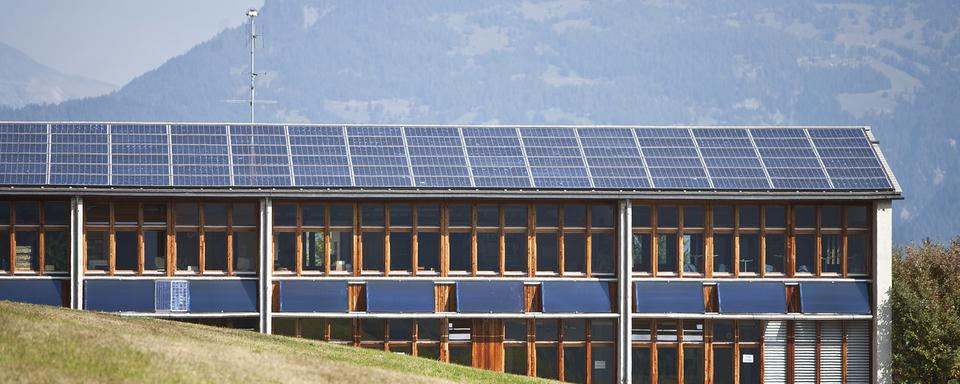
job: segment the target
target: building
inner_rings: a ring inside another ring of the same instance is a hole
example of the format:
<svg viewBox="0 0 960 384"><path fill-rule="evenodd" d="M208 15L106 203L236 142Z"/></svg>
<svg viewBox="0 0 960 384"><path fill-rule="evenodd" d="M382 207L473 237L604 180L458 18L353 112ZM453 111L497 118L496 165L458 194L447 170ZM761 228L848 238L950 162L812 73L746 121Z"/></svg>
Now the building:
<svg viewBox="0 0 960 384"><path fill-rule="evenodd" d="M9 123L0 123L0 229L1 298L97 311L196 321L398 352L488 369L581 382L739 383L890 382L891 202L902 194L868 127L391 126L78 123Z"/></svg>

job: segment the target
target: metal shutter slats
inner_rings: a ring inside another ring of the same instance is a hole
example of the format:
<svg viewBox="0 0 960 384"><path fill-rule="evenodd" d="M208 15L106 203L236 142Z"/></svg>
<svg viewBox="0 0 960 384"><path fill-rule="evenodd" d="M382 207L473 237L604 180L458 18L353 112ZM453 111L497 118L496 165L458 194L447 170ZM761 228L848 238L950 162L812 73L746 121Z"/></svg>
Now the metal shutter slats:
<svg viewBox="0 0 960 384"><path fill-rule="evenodd" d="M795 346L795 359L794 380L795 384L816 384L816 322L812 321L796 321L794 330Z"/></svg>
<svg viewBox="0 0 960 384"><path fill-rule="evenodd" d="M786 359L787 337L787 323L784 321L767 321L764 333L764 344L763 355L764 369L763 373L764 377L763 382L769 384L785 384L787 380L787 363Z"/></svg>
<svg viewBox="0 0 960 384"><path fill-rule="evenodd" d="M843 332L842 323L839 321L822 321L820 325L821 351L820 362L820 373L821 383L828 384L841 384L843 381L842 338Z"/></svg>
<svg viewBox="0 0 960 384"><path fill-rule="evenodd" d="M847 344L847 383L870 383L871 377L870 365L871 361L871 344L872 322L868 320L846 322Z"/></svg>

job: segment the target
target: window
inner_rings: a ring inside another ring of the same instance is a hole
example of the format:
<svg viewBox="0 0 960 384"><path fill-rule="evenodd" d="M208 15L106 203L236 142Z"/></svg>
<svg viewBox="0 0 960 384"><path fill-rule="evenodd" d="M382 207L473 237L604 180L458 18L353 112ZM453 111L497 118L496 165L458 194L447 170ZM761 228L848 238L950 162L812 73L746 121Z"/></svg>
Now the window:
<svg viewBox="0 0 960 384"><path fill-rule="evenodd" d="M391 232L390 237L390 267L391 271L408 271L412 270L412 242L411 233L407 232Z"/></svg>
<svg viewBox="0 0 960 384"><path fill-rule="evenodd" d="M785 262L786 248L785 235L781 234L767 234L765 238L765 271L769 274L775 273L782 274L785 270Z"/></svg>
<svg viewBox="0 0 960 384"><path fill-rule="evenodd" d="M8 202L0 201L0 248L4 248L0 253L0 270L18 274L54 274L67 272L69 268L68 215L67 203L60 201L22 201Z"/></svg>
<svg viewBox="0 0 960 384"><path fill-rule="evenodd" d="M109 271L109 235L107 231L88 231L86 234L86 269L89 271Z"/></svg>
<svg viewBox="0 0 960 384"><path fill-rule="evenodd" d="M720 234L714 233L714 258L713 263L714 269L714 273L733 273L733 257L734 251L733 234Z"/></svg>
<svg viewBox="0 0 960 384"><path fill-rule="evenodd" d="M205 269L209 271L227 271L227 236L226 232L205 232L205 245L204 249Z"/></svg>
<svg viewBox="0 0 960 384"><path fill-rule="evenodd" d="M634 233L632 241L633 251L633 272L639 272L650 273L650 268L651 253L650 234L638 234Z"/></svg>
<svg viewBox="0 0 960 384"><path fill-rule="evenodd" d="M199 237L197 232L178 231L176 235L176 262L178 271L195 272L199 272Z"/></svg>
<svg viewBox="0 0 960 384"><path fill-rule="evenodd" d="M795 239L795 254L796 272L803 274L811 274L816 272L816 268L815 261L817 256L816 239L816 235L797 235Z"/></svg>
<svg viewBox="0 0 960 384"><path fill-rule="evenodd" d="M677 267L677 239L676 234L661 234L658 238L658 242L657 269L659 273L671 273L676 271Z"/></svg>
<svg viewBox="0 0 960 384"><path fill-rule="evenodd" d="M563 249L564 257L564 273L572 272L586 273L586 233L568 233L564 235L564 245Z"/></svg>
<svg viewBox="0 0 960 384"><path fill-rule="evenodd" d="M37 231L21 230L17 230L15 233L16 254L15 259L15 270L20 271L39 271L40 254L39 243L39 235Z"/></svg>
<svg viewBox="0 0 960 384"><path fill-rule="evenodd" d="M760 241L759 234L755 233L748 233L739 235L739 248L740 252L739 257L739 269L740 273L753 274L759 273L760 255Z"/></svg>
<svg viewBox="0 0 960 384"><path fill-rule="evenodd" d="M440 236L438 232L418 232L418 272L439 273L440 269Z"/></svg>
<svg viewBox="0 0 960 384"><path fill-rule="evenodd" d="M505 263L505 268L507 272L521 272L525 273L527 269L527 235L524 233L504 233L505 253L504 257Z"/></svg>
<svg viewBox="0 0 960 384"><path fill-rule="evenodd" d="M537 269L538 273L543 272L549 272L556 273L559 271L558 266L558 239L556 233L538 233L536 239L536 251Z"/></svg>
<svg viewBox="0 0 960 384"><path fill-rule="evenodd" d="M117 230L115 234L115 252L116 262L115 269L118 271L126 271L130 272L138 270L138 250L137 235L136 231L126 230Z"/></svg>
<svg viewBox="0 0 960 384"><path fill-rule="evenodd" d="M494 272L499 270L499 241L500 237L498 233L494 232L481 232L477 234L477 267L478 271ZM525 266L521 268L526 269ZM522 257L525 259L525 255Z"/></svg>
<svg viewBox="0 0 960 384"><path fill-rule="evenodd" d="M377 271L382 272L384 267L384 236L383 232L373 231L375 232L363 232L361 237L362 245L362 266L364 271Z"/></svg>
<svg viewBox="0 0 960 384"><path fill-rule="evenodd" d="M823 273L840 274L842 267L842 240L841 235L833 234L826 234L821 236L821 248L820 252L821 258L821 270Z"/></svg>
<svg viewBox="0 0 960 384"><path fill-rule="evenodd" d="M302 242L301 247L301 267L304 272L323 272L325 265L326 245L324 231L305 230L301 235Z"/></svg>

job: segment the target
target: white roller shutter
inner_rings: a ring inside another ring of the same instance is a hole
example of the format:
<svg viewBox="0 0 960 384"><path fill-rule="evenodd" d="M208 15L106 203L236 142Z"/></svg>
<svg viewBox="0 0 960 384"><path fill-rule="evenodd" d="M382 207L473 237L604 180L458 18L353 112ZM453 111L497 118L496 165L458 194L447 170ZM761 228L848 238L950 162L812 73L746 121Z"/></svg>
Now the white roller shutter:
<svg viewBox="0 0 960 384"><path fill-rule="evenodd" d="M787 323L784 321L767 321L765 327L763 345L763 382L767 384L785 384L787 380L787 355L786 351L787 345Z"/></svg>
<svg viewBox="0 0 960 384"><path fill-rule="evenodd" d="M824 321L820 323L820 337L821 341L820 362L820 375L821 383L826 384L842 384L843 380L843 357L842 340L843 334L842 323L839 321Z"/></svg>
<svg viewBox="0 0 960 384"><path fill-rule="evenodd" d="M813 321L796 321L794 324L795 358L794 363L794 379L795 384L816 384L816 323Z"/></svg>
<svg viewBox="0 0 960 384"><path fill-rule="evenodd" d="M870 383L871 377L870 365L871 361L871 346L872 322L868 320L846 321L847 343L847 383Z"/></svg>

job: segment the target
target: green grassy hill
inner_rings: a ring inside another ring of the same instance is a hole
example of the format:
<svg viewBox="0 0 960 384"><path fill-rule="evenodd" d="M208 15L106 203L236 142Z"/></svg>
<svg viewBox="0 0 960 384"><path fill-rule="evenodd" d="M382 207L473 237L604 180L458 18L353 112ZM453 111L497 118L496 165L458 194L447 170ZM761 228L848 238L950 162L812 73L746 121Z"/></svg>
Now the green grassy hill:
<svg viewBox="0 0 960 384"><path fill-rule="evenodd" d="M507 383L532 382L531 378L497 373L412 357L359 348L335 345L309 340L146 318L128 318L112 315L6 302L0 303L0 382L257 382L306 382L345 383L368 382L498 382Z"/></svg>

